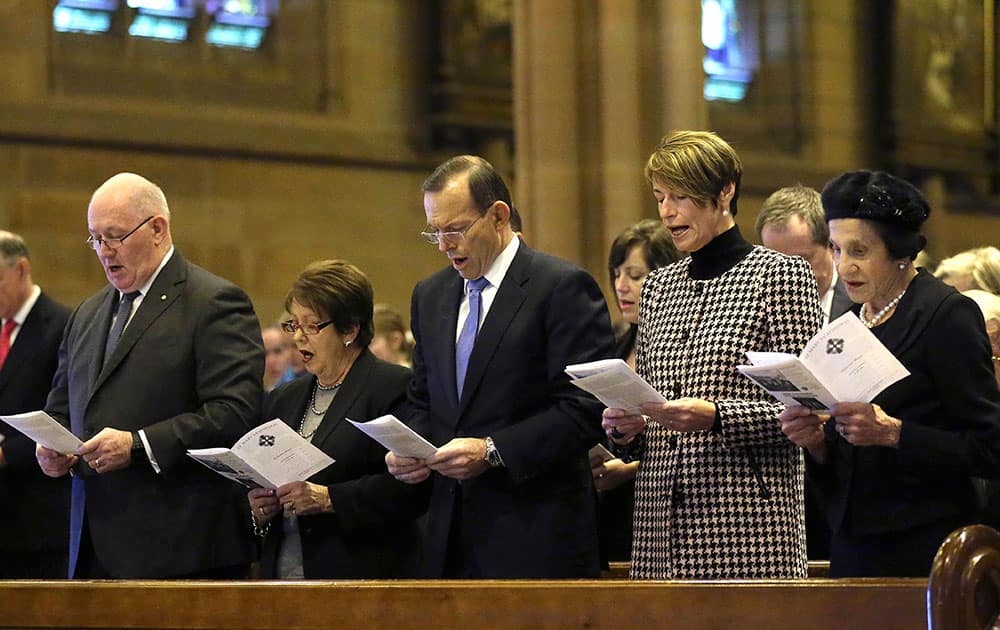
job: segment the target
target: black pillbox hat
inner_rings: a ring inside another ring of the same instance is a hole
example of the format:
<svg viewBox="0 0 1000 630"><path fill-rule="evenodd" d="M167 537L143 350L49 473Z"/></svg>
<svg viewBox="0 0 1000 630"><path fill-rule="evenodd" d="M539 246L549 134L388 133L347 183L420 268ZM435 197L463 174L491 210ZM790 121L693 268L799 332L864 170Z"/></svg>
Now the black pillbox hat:
<svg viewBox="0 0 1000 630"><path fill-rule="evenodd" d="M821 196L826 221L843 218L856 218L872 220L891 225L904 231L917 232L930 215L930 208L920 191L907 181L882 171L857 170L844 173L828 182L823 189Z"/></svg>

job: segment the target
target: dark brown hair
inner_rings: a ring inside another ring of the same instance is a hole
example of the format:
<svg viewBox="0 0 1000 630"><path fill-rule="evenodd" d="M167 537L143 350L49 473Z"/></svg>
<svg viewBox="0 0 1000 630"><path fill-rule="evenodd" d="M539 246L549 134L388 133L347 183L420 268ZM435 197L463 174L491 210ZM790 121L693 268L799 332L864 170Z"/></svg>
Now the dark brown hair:
<svg viewBox="0 0 1000 630"><path fill-rule="evenodd" d="M354 341L363 348L368 346L374 334L373 317L373 289L367 276L357 267L343 260L321 260L309 264L299 275L286 295L284 306L289 312L293 301L312 310L319 316L333 321L333 325L341 335L347 334L357 325L358 333Z"/></svg>

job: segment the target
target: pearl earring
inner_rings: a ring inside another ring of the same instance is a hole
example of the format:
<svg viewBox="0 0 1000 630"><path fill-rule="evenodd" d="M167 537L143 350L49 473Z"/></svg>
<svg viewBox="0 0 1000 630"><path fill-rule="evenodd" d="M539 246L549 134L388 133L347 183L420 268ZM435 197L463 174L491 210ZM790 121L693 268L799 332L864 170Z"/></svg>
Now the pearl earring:
<svg viewBox="0 0 1000 630"><path fill-rule="evenodd" d="M353 340L348 340L344 342L345 348L350 346Z"/></svg>
<svg viewBox="0 0 1000 630"><path fill-rule="evenodd" d="M898 264L899 271L900 270L904 270L906 267L906 263L902 262Z"/></svg>

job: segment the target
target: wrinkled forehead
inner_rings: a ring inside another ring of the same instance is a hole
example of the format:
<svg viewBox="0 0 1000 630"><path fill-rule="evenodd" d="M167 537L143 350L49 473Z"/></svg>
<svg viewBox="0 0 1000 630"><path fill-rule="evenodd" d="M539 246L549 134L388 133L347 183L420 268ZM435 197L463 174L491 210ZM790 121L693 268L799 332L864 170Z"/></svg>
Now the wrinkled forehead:
<svg viewBox="0 0 1000 630"><path fill-rule="evenodd" d="M100 232L120 230L125 231L132 229L136 223L144 218L139 216L141 212L126 191L106 191L95 194L88 207L87 220L89 231L96 233Z"/></svg>

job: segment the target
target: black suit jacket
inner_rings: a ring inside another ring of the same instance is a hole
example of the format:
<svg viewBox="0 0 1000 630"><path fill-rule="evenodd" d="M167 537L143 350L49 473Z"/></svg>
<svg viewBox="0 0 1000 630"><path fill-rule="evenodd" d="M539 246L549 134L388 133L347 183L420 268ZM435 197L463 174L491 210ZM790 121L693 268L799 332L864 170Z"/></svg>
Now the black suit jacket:
<svg viewBox="0 0 1000 630"><path fill-rule="evenodd" d="M836 319L841 315L851 310L855 305L851 300L848 295L842 278L838 277L837 282L834 287L834 292L831 306L830 315L828 321L832 321Z"/></svg>
<svg viewBox="0 0 1000 630"><path fill-rule="evenodd" d="M50 479L42 473L35 457L35 442L0 421L0 431L6 438L2 448L9 467L0 470L0 505L4 505L0 528L0 575L15 577L5 558L5 552L66 551L69 519L69 479ZM70 310L42 293L28 314L0 372L0 414L14 414L38 410L44 406L58 362L58 351Z"/></svg>
<svg viewBox="0 0 1000 630"><path fill-rule="evenodd" d="M352 366L312 439L312 443L334 459L335 463L311 477L308 481L328 487L334 513L297 517L302 546L304 575L306 579L383 579L416 576L420 542L415 519L426 510L430 484L409 485L396 480L388 473L385 463L386 449L345 420L365 421L398 411L405 399L410 369L378 360L366 348ZM294 379L274 390L265 402L263 421L278 417L298 431L315 384L315 376ZM261 566L263 578L276 578L276 563L282 535L281 518L272 522L264 541Z"/></svg>
<svg viewBox="0 0 1000 630"><path fill-rule="evenodd" d="M571 384L564 371L565 365L610 357L614 338L604 297L591 275L569 263L535 251L522 243L483 321L469 363L461 401L456 398L455 353L458 310L464 289L462 278L450 267L417 284L412 297L411 324L415 338L414 375L410 389L411 423L437 446L457 437L492 437L505 465L462 483L434 474L424 565L429 578L444 574L452 524L461 521L461 528L451 536L465 567L477 576L503 578L529 577L554 578L597 576L599 568L592 480L586 451L602 438L600 403Z"/></svg>
<svg viewBox="0 0 1000 630"><path fill-rule="evenodd" d="M259 325L248 296L236 286L188 262L176 250L143 299L105 366L102 361L118 291L109 285L83 303L72 313L60 351L60 362L45 409L86 441L106 426L127 431L143 429L162 472L158 475L148 462L136 462L124 470L98 475L87 469L73 479L70 549L70 576L75 568L84 514L88 521L95 554L114 578L158 578L190 574L249 562L252 551L245 498L235 485L185 456L188 449L230 446L258 421L262 396L263 352Z"/></svg>
<svg viewBox="0 0 1000 630"><path fill-rule="evenodd" d="M977 304L922 270L910 285L891 318L872 331L912 374L886 389L872 401L903 423L898 448L851 446L836 433L833 422L825 425L829 460L823 467L810 461L810 471L826 499L831 527L855 535L879 534L904 530L948 518L974 520L977 507L971 477L1000 477L1000 397L992 371L990 346Z"/></svg>

